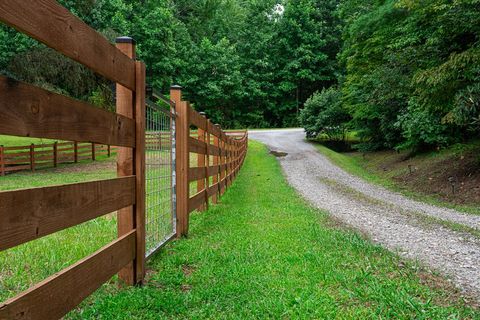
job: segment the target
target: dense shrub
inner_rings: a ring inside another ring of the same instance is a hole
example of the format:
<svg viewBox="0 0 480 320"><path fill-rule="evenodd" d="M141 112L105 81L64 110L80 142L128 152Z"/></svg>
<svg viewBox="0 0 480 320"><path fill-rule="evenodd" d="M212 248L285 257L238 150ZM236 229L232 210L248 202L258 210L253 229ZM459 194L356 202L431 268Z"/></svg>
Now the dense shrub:
<svg viewBox="0 0 480 320"><path fill-rule="evenodd" d="M304 128L309 138L314 138L320 134L324 134L332 141L345 141L347 129L347 124L350 118L348 112L343 108L341 100L341 93L336 87L330 87L329 89L325 89L320 92L315 93L306 101L304 109L300 112L300 122Z"/></svg>

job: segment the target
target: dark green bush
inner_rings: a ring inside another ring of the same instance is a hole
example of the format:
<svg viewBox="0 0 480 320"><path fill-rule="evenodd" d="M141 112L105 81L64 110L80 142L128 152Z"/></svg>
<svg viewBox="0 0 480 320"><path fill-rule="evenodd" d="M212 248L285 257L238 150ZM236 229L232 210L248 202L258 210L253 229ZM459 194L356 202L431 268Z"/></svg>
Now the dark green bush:
<svg viewBox="0 0 480 320"><path fill-rule="evenodd" d="M350 119L348 112L343 108L341 100L342 93L335 87L331 87L315 93L306 101L304 109L301 111L299 119L307 134L307 137L314 138L320 134L324 134L332 141L345 141L347 130L347 124Z"/></svg>

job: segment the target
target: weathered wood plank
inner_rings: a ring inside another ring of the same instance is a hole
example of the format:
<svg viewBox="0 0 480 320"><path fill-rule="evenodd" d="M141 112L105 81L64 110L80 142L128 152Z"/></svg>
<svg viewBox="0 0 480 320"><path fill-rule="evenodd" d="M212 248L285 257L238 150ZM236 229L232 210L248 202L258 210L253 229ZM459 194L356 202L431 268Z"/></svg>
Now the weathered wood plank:
<svg viewBox="0 0 480 320"><path fill-rule="evenodd" d="M208 130L207 129L207 125L206 118L192 108L189 108L189 118L190 124L191 124L204 131Z"/></svg>
<svg viewBox="0 0 480 320"><path fill-rule="evenodd" d="M134 150L135 164L136 192L135 216L136 242L135 269L136 273L135 282L138 284L143 282L145 274L146 230L145 222L146 200L146 195L145 168L146 164L145 145L145 105L146 69L144 62L136 61L136 84L135 107L136 137L136 145Z"/></svg>
<svg viewBox="0 0 480 320"><path fill-rule="evenodd" d="M197 139L190 137L189 136L188 141L189 152L196 153L203 155L205 155L207 150L207 148L206 143Z"/></svg>
<svg viewBox="0 0 480 320"><path fill-rule="evenodd" d="M196 181L197 185L197 191L205 189L205 177L207 177L206 165L208 166L208 162L206 163L206 156L208 148L208 141L206 144L206 131L200 128L198 130L198 141L204 143L205 145L205 151L206 149L205 155L201 154L197 154L197 167L202 168L203 168L204 172L204 178ZM201 205L198 209L199 211L203 211L207 208L206 207L205 205Z"/></svg>
<svg viewBox="0 0 480 320"><path fill-rule="evenodd" d="M193 168L189 168L189 171L188 176L189 182L191 182L206 178L206 171L205 167L191 167ZM216 175L219 173L221 166L217 165L218 166L210 166L208 169L209 175L212 176ZM223 168L225 167L224 165Z"/></svg>
<svg viewBox="0 0 480 320"><path fill-rule="evenodd" d="M31 85L15 81L0 75L0 134L20 136L80 141L90 141L98 143L131 147L135 146L135 126L134 121L123 116L97 108L83 102L50 92Z"/></svg>
<svg viewBox="0 0 480 320"><path fill-rule="evenodd" d="M218 138L222 138L221 137L222 132L218 125L212 124L210 121L207 125L208 129L207 131L213 135Z"/></svg>
<svg viewBox="0 0 480 320"><path fill-rule="evenodd" d="M31 0L1 0L0 5L0 20L18 30L56 50L68 57L83 64L98 73L133 90L135 90L134 61L115 48L107 39L86 24L66 9L53 0L45 0L32 2Z"/></svg>
<svg viewBox="0 0 480 320"><path fill-rule="evenodd" d="M207 191L206 190L202 190L190 198L189 197L188 204L188 211L189 213L197 209L202 206L205 202L205 196Z"/></svg>
<svg viewBox="0 0 480 320"><path fill-rule="evenodd" d="M188 203L189 195L188 173L190 157L189 148L189 139L190 129L189 112L188 110L190 107L187 102L182 101L181 87L173 86L170 91L171 98L175 103L177 115L176 120L176 152L177 157L175 170L177 179L176 187L177 203L176 228L177 238L188 235L189 219Z"/></svg>
<svg viewBox="0 0 480 320"><path fill-rule="evenodd" d="M217 183L213 184L212 185L208 187L207 191L208 195L208 197L211 197L215 195L218 191L220 185L217 181Z"/></svg>
<svg viewBox="0 0 480 320"><path fill-rule="evenodd" d="M134 94L132 90L118 83L116 85L116 112L130 119L134 119ZM119 146L117 154L117 176L129 176L134 174L134 158L133 149ZM117 213L117 234L120 237L128 233L134 229L134 210L133 206L120 209ZM130 58L135 60L136 54L135 42L130 38L117 38L117 48ZM135 270L132 262L119 271L119 279L129 285L133 285L135 282Z"/></svg>
<svg viewBox="0 0 480 320"><path fill-rule="evenodd" d="M131 261L135 254L135 230L118 239L86 258L81 260L73 265L39 283L26 291L0 305L0 320L15 319L28 319L32 320L59 319L67 313L114 275L125 265Z"/></svg>
<svg viewBox="0 0 480 320"><path fill-rule="evenodd" d="M63 229L76 225L135 203L135 177L126 177L113 179L58 186L0 192L0 250L4 250L28 241L36 239Z"/></svg>

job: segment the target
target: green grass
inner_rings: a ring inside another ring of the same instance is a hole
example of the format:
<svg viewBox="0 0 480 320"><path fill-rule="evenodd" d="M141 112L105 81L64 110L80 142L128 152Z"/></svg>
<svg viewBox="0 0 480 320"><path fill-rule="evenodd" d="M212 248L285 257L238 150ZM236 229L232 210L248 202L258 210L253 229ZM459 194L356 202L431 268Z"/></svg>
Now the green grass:
<svg viewBox="0 0 480 320"><path fill-rule="evenodd" d="M237 180L222 198L221 203L205 212L192 214L189 238L173 241L148 263L147 283L141 287L120 288L111 284L105 285L67 317L71 319L262 319L305 319L316 318L363 319L367 318L442 319L479 318L480 313L462 304L449 289L432 288L423 284L419 276L436 284L447 283L440 278L420 272L413 263L405 262L396 256L364 239L356 233L335 227L328 216L305 203L286 182L274 157L267 154L266 147L251 141L248 156Z"/></svg>
<svg viewBox="0 0 480 320"><path fill-rule="evenodd" d="M16 247L5 251L0 251L0 301L12 297L36 283L74 263L80 259L92 253L116 238L116 222L115 217L106 218L102 217L77 226ZM18 172L0 178L0 191L65 184L111 178L115 177L116 173L114 170L98 169L87 160L77 164L63 164L56 168L39 170L34 173L27 171ZM94 165L114 160L104 157Z"/></svg>
<svg viewBox="0 0 480 320"><path fill-rule="evenodd" d="M2 145L6 147L13 146L28 146L32 144L32 143L37 144L48 144L54 142L58 140L45 139L26 137L20 137L14 136L0 135L0 145Z"/></svg>
<svg viewBox="0 0 480 320"><path fill-rule="evenodd" d="M45 237L16 247L5 251L0 252L0 301L6 300L27 289L34 284L58 272L99 249L116 238L116 220L113 218L109 219L105 218L99 218L78 226L61 231Z"/></svg>
<svg viewBox="0 0 480 320"><path fill-rule="evenodd" d="M369 172L364 169L359 158L354 157L350 157L340 153L338 153L318 143L314 143L314 146L324 155L330 160L337 165L346 171L354 175L358 176L367 181L373 183L382 185L391 188L395 187L394 183L386 179L382 179L382 178Z"/></svg>
<svg viewBox="0 0 480 320"><path fill-rule="evenodd" d="M364 163L365 161L356 156L350 156L336 152L318 143L314 143L315 147L332 162L351 174L359 177L368 182L382 186L392 191L398 192L412 199L428 203L434 205L453 209L470 214L480 215L480 209L477 207L469 205L462 205L450 203L439 199L433 196L425 195L408 189L397 184L389 177L373 173L365 168ZM423 157L431 158L440 156L439 153L431 153L433 154L423 155ZM449 152L457 152L454 150L442 151L443 155Z"/></svg>
<svg viewBox="0 0 480 320"><path fill-rule="evenodd" d="M83 160L76 164L62 164L58 165L58 168L48 168L36 170L35 173L27 170L17 172L0 177L0 191L12 190L17 189L49 186L97 180L113 178L116 177L116 170L106 170L103 168L96 169L95 165L100 165L107 162L114 161L114 157L108 158L105 156L98 156L96 161L94 163L90 160ZM93 164L86 170L82 170L87 164Z"/></svg>

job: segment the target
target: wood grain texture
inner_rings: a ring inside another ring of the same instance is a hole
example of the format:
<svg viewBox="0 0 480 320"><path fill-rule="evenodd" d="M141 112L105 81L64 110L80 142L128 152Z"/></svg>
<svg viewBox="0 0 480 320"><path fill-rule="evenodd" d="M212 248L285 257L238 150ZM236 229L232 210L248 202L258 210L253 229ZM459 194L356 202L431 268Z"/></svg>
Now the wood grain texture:
<svg viewBox="0 0 480 320"><path fill-rule="evenodd" d="M134 61L118 50L101 35L63 7L53 0L38 0L34 3L30 0L1 0L0 5L0 20L6 24L18 30L43 43L70 58L83 64L98 73L133 90L135 86L134 69Z"/></svg>
<svg viewBox="0 0 480 320"><path fill-rule="evenodd" d="M0 134L30 137L47 138L63 140L86 141L115 145L131 147L135 144L134 122L126 117L100 109L79 101L38 88L34 86L19 82L0 76Z"/></svg>
<svg viewBox="0 0 480 320"><path fill-rule="evenodd" d="M176 215L177 219L176 228L177 237L188 235L189 210L188 212L189 192L188 174L189 164L189 144L188 146L190 132L189 119L189 106L187 102L181 100L182 98L181 90L177 88L172 88L170 92L170 97L175 103L177 115L176 120L176 169L176 194L177 198Z"/></svg>
<svg viewBox="0 0 480 320"><path fill-rule="evenodd" d="M2 145L0 145L0 176L4 176L5 174L5 155L4 146Z"/></svg>
<svg viewBox="0 0 480 320"><path fill-rule="evenodd" d="M195 194L195 195L188 199L188 211L189 213L201 207L205 202L205 197L207 193L207 191L205 190L203 190L199 192Z"/></svg>
<svg viewBox="0 0 480 320"><path fill-rule="evenodd" d="M203 179L199 179L196 181L197 185L196 187L197 192L201 190L205 189L205 178L207 177L205 168L206 162L206 156L205 158L208 143L205 143L207 141L206 138L206 133L203 129L199 128L197 132L198 134L198 141L204 143L205 146L205 153L203 154L198 154L197 157L197 167L198 167L204 170ZM206 208L203 204L197 209L200 211L204 211ZM189 146L191 151L193 149L191 143ZM202 119L204 123L206 119L202 117ZM206 127L206 125L202 127ZM196 113L195 111L192 112Z"/></svg>
<svg viewBox="0 0 480 320"><path fill-rule="evenodd" d="M188 176L189 182L191 182L206 178L206 172L205 167L191 167L193 168L189 168L189 171ZM209 175L212 176L217 175L220 171L221 167L219 166L210 166L208 169Z"/></svg>
<svg viewBox="0 0 480 320"><path fill-rule="evenodd" d="M189 108L189 119L190 123L199 129L200 129L206 132L207 128L206 118L192 108Z"/></svg>
<svg viewBox="0 0 480 320"><path fill-rule="evenodd" d="M146 163L145 146L145 131L146 109L145 102L146 74L146 68L144 62L136 61L136 84L135 107L136 139L136 145L134 150L135 166L136 190L136 202L134 207L135 215L136 243L135 270L136 274L135 281L138 285L143 282L145 274L145 268L146 238L145 227L146 193L145 170Z"/></svg>
<svg viewBox="0 0 480 320"><path fill-rule="evenodd" d="M126 87L117 83L116 86L116 112L130 119L134 119L134 110L133 91ZM117 154L117 175L118 177L134 175L134 170L133 149L119 146ZM118 211L117 216L117 232L119 238L134 229L134 210L133 206L129 206ZM135 282L135 272L133 263L130 263L119 272L119 280L129 285L133 285ZM117 48L130 58L135 59L136 51L133 41L128 43L117 43Z"/></svg>
<svg viewBox="0 0 480 320"><path fill-rule="evenodd" d="M73 265L50 277L24 292L0 305L0 320L25 319L33 320L58 319L67 313L114 275L125 265L133 259L135 252L135 230L127 234L113 242L86 258L79 261Z"/></svg>
<svg viewBox="0 0 480 320"><path fill-rule="evenodd" d="M207 131L217 138L221 138L222 131L221 131L220 127L216 125L209 122L207 126L208 130Z"/></svg>
<svg viewBox="0 0 480 320"><path fill-rule="evenodd" d="M135 190L134 177L112 179L58 186L0 192L0 250L4 250L28 241L36 239L66 228L71 227L105 214L113 212L121 208L134 204L135 200L134 194Z"/></svg>
<svg viewBox="0 0 480 320"><path fill-rule="evenodd" d="M211 174L209 170L210 166L210 145L211 137L209 132L206 132L206 151L205 160L206 164L205 168L206 176L205 180L204 187L207 191L209 190L210 180L210 178ZM204 208L202 205L201 209L205 209L208 210L209 206L209 198L208 191L205 196L205 204ZM208 126L209 121L207 118L207 128Z"/></svg>
<svg viewBox="0 0 480 320"><path fill-rule="evenodd" d="M188 137L188 142L189 152L200 154L205 156L207 149L206 143L197 139L192 137Z"/></svg>
<svg viewBox="0 0 480 320"><path fill-rule="evenodd" d="M212 199L212 203L216 204L218 203L219 191L218 185L220 168L219 163L219 158L220 152L219 145L219 141L218 137L214 134L213 142L213 146L210 150L214 156L213 159L213 169L215 170L209 170L209 171L213 176L213 181L212 181L214 186L217 186L217 191L213 194ZM214 153L212 149L214 149L214 147L217 151L219 151ZM208 125L211 125L210 121ZM214 126L212 127L216 128L218 127ZM211 128L208 129L211 130Z"/></svg>

